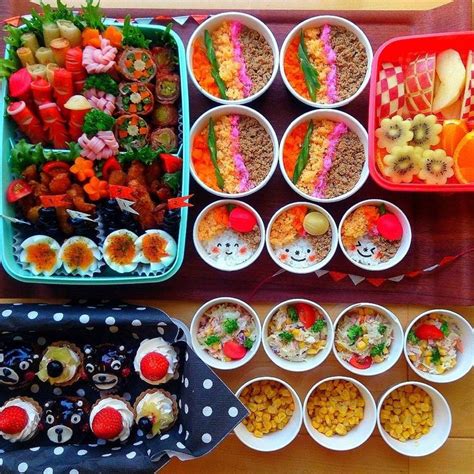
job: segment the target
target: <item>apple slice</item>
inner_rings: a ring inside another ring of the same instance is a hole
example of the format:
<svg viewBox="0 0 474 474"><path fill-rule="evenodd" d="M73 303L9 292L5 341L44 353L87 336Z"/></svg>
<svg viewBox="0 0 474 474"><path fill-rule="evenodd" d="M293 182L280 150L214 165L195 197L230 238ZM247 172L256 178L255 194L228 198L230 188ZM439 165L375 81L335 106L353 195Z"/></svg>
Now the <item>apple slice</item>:
<svg viewBox="0 0 474 474"><path fill-rule="evenodd" d="M474 51L470 51L468 55L467 63L466 68L466 82L462 102L461 118L466 120L470 119L474 117Z"/></svg>
<svg viewBox="0 0 474 474"><path fill-rule="evenodd" d="M436 62L436 72L440 82L435 92L432 107L432 113L438 113L443 109L451 105L457 101L463 89L466 78L466 69L458 52L452 49L448 49L438 54Z"/></svg>
<svg viewBox="0 0 474 474"><path fill-rule="evenodd" d="M441 110L440 112L443 118L444 119L448 120L455 119L459 119L461 115L462 102L460 98L456 102L449 106Z"/></svg>
<svg viewBox="0 0 474 474"><path fill-rule="evenodd" d="M405 79L406 101L408 110L412 114L422 113L427 114L431 113L432 105L435 74L436 54L427 53L419 56L408 64L405 71Z"/></svg>
<svg viewBox="0 0 474 474"><path fill-rule="evenodd" d="M391 63L383 63L379 73L379 77L376 88L376 98L377 116L380 121L385 118L400 114L405 102L404 87L404 78L401 66L396 66Z"/></svg>

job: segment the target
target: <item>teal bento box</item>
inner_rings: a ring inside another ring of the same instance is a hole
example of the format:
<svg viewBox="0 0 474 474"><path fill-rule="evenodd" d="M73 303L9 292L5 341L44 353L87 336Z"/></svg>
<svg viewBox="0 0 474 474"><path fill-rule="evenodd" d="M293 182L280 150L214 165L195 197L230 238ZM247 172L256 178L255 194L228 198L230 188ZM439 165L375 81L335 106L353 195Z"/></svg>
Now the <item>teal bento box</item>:
<svg viewBox="0 0 474 474"><path fill-rule="evenodd" d="M183 206L180 210L180 221L177 236L177 255L172 265L159 274L120 274L108 268L100 273L89 277L76 275L54 274L50 276L36 275L23 268L14 254L15 238L21 224L14 224L6 218L0 218L1 230L0 234L1 254L1 262L6 272L15 279L30 283L54 284L89 285L110 285L144 283L154 283L164 281L175 275L182 265L184 257L188 208ZM187 196L189 192L189 161L190 157L189 142L189 104L185 50L182 40L175 32L171 31L172 38L176 44L178 55L180 82L179 124L178 129L179 147L177 155L183 158L181 190L181 196ZM0 214L9 217L16 217L14 206L8 203L6 197L6 190L12 178L9 166L9 160L11 149L15 145L17 132L15 123L6 116L6 100L8 93L8 81L4 79L1 86L0 111L0 126L2 130L2 138L0 142L0 149L2 160L0 171ZM159 25L150 25L134 24L139 27L147 38L153 39L154 35L166 27ZM123 26L108 18L105 22L106 25ZM9 54L7 46L5 57Z"/></svg>

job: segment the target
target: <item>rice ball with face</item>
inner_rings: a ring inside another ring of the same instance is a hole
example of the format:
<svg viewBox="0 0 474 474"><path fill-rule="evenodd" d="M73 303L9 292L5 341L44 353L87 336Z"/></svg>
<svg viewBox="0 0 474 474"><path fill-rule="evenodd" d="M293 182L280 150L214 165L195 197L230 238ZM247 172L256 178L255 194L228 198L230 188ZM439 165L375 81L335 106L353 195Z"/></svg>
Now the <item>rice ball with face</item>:
<svg viewBox="0 0 474 474"><path fill-rule="evenodd" d="M90 405L86 399L80 397L64 396L46 402L43 408L43 426L49 440L55 444L74 443L81 442L89 430L88 418L90 409Z"/></svg>
<svg viewBox="0 0 474 474"><path fill-rule="evenodd" d="M306 268L316 263L316 253L310 241L304 238L298 238L297 240L283 247L275 250L277 257L282 263L295 268Z"/></svg>
<svg viewBox="0 0 474 474"><path fill-rule="evenodd" d="M377 265L379 262L377 258L377 248L370 238L362 237L356 243L354 249L348 252L350 256L353 260L365 265Z"/></svg>
<svg viewBox="0 0 474 474"><path fill-rule="evenodd" d="M171 265L176 258L177 246L173 237L165 231L152 229L153 230L148 230L136 240L136 245L138 256L138 260L142 263L149 265L150 270L154 271L163 269Z"/></svg>
<svg viewBox="0 0 474 474"><path fill-rule="evenodd" d="M23 388L30 385L34 379L39 367L40 356L29 343L22 341L14 341L10 342L0 342L0 386L6 386L11 389L16 389Z"/></svg>
<svg viewBox="0 0 474 474"><path fill-rule="evenodd" d="M210 256L212 258L218 262L230 265L235 265L243 262L250 258L251 254L246 241L242 237L240 234L231 229L229 229L206 244L206 250Z"/></svg>

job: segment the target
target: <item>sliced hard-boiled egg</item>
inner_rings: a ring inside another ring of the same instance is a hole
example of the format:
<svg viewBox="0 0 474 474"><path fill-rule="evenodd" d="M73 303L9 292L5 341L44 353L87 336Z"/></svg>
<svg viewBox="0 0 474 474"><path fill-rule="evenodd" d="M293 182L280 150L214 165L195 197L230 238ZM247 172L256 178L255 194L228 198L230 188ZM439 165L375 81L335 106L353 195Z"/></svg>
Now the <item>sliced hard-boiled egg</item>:
<svg viewBox="0 0 474 474"><path fill-rule="evenodd" d="M109 234L106 238L103 245L103 256L106 263L109 267L119 273L127 273L135 270L138 264L138 254L136 245L136 241L138 237L135 233L125 229L120 229Z"/></svg>
<svg viewBox="0 0 474 474"><path fill-rule="evenodd" d="M23 241L21 245L22 250L20 256L20 260L34 275L38 275L42 274L48 276L52 275L61 265L61 261L59 257L60 246L56 240L48 236L42 235L35 235L37 236L32 236Z"/></svg>
<svg viewBox="0 0 474 474"><path fill-rule="evenodd" d="M146 233L139 237L136 242L139 261L145 264L149 264L152 271L161 270L159 269L165 268L172 264L176 257L177 249L176 242L172 236L165 231L152 229L153 230L147 230Z"/></svg>
<svg viewBox="0 0 474 474"><path fill-rule="evenodd" d="M60 254L60 259L62 262L65 270L69 273L76 273L80 275L84 275L91 272L95 272L98 268L101 257L101 252L93 240L83 236L75 236L66 240L61 247Z"/></svg>

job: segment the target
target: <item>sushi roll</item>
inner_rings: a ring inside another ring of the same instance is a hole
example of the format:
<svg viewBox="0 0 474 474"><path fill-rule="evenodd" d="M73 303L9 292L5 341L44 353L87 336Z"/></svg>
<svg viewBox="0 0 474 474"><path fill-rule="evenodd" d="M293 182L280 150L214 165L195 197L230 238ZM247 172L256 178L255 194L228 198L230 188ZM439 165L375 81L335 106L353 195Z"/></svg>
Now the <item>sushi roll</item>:
<svg viewBox="0 0 474 474"><path fill-rule="evenodd" d="M147 230L146 233L139 237L136 242L136 246L138 254L138 258L141 263L148 265L151 271L161 270L172 264L176 257L177 249L176 243L173 237L166 232L161 230Z"/></svg>
<svg viewBox="0 0 474 474"><path fill-rule="evenodd" d="M135 82L124 82L119 85L119 95L117 101L117 106L119 113L128 114L146 115L152 112L154 104L153 94L146 85Z"/></svg>
<svg viewBox="0 0 474 474"><path fill-rule="evenodd" d="M115 123L115 135L119 144L123 148L129 147L136 148L143 148L148 142L149 128L145 119L136 114L128 114L118 117Z"/></svg>
<svg viewBox="0 0 474 474"><path fill-rule="evenodd" d="M66 240L61 247L59 256L66 272L70 274L74 274L85 275L89 273L93 273L98 270L101 257L101 252L95 243L89 238L81 236L75 236Z"/></svg>
<svg viewBox="0 0 474 474"><path fill-rule="evenodd" d="M43 235L37 235L27 238L21 245L22 250L19 258L25 267L35 275L39 275L42 274L46 276L52 275L55 271L59 269L61 265L61 261L59 257L60 247L57 241L50 237Z"/></svg>
<svg viewBox="0 0 474 474"><path fill-rule="evenodd" d="M105 240L103 247L103 256L106 263L111 269L119 273L126 273L134 271L138 264L138 255L136 243L137 235L132 232L125 229L120 229L109 234Z"/></svg>
<svg viewBox="0 0 474 474"><path fill-rule="evenodd" d="M150 82L156 75L157 68L150 51L146 49L128 47L123 50L118 61L117 68L121 75L129 81L145 83Z"/></svg>

